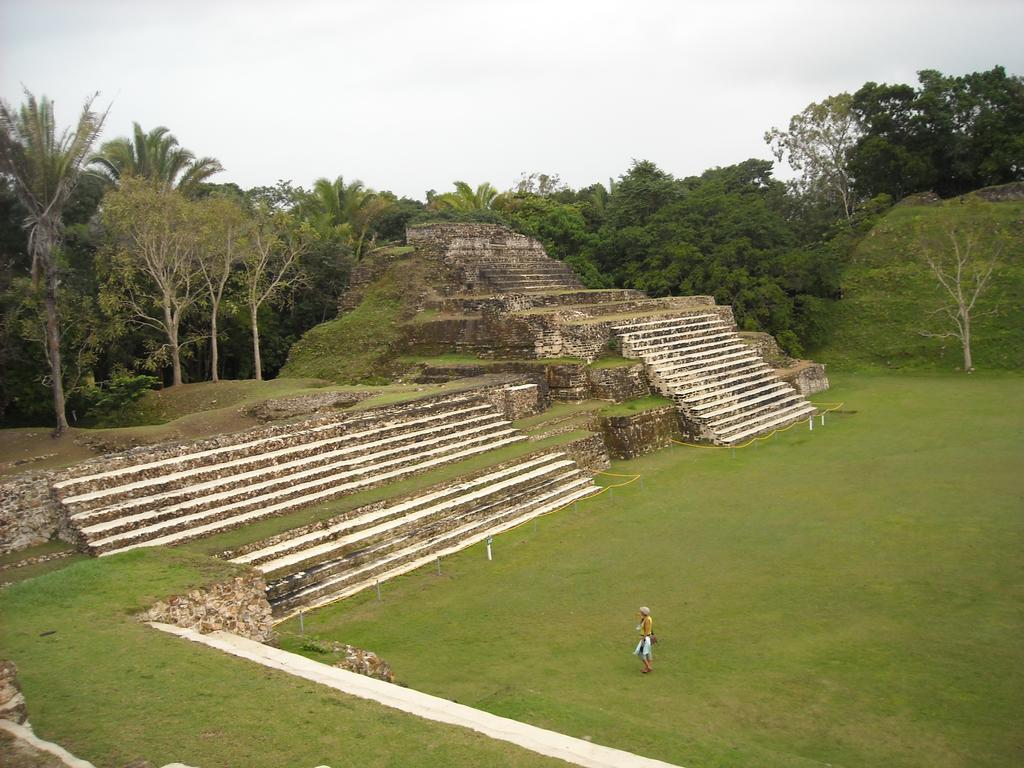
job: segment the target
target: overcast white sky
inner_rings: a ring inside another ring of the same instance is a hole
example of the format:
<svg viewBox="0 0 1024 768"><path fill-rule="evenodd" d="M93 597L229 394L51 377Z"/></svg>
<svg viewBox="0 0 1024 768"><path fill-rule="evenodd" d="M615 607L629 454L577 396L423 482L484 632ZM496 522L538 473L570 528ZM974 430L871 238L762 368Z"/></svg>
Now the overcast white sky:
<svg viewBox="0 0 1024 768"><path fill-rule="evenodd" d="M55 99L59 122L70 124L87 94L100 90L100 104L112 104L103 140L129 134L133 119L147 129L164 124L195 154L216 156L227 170L214 179L246 187L287 179L307 187L319 176L358 178L370 186L422 199L426 189L448 190L456 179L508 188L526 171L557 173L574 188L624 174L633 158L648 159L679 177L754 157L770 157L761 135L813 101L872 81L916 83L916 71L928 68L956 75L1003 65L1011 74L1024 74L1024 3L1020 0L857 0L808 2L535 0L492 2L466 0L290 1L203 2L0 0L0 98L19 104L22 86Z"/></svg>

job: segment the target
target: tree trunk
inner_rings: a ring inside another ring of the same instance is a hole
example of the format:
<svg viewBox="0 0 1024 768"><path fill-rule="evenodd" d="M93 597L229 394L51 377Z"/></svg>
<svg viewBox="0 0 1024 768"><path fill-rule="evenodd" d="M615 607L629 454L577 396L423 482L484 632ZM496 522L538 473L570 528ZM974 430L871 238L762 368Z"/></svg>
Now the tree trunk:
<svg viewBox="0 0 1024 768"><path fill-rule="evenodd" d="M260 349L257 314L258 306L254 303L250 303L250 314L253 346L255 378L258 382L263 380L262 375Z"/></svg>
<svg viewBox="0 0 1024 768"><path fill-rule="evenodd" d="M214 301L211 316L211 382L219 382L218 367L218 341L217 332L218 334L217 320L218 308L219 302Z"/></svg>
<svg viewBox="0 0 1024 768"><path fill-rule="evenodd" d="M962 314L962 333L961 337L964 362L964 371L968 373L973 371L973 363L971 351L971 334L970 315L966 312Z"/></svg>
<svg viewBox="0 0 1024 768"><path fill-rule="evenodd" d="M180 350L178 342L178 327L171 309L169 301L165 300L164 305L164 313L172 359L172 386L177 386L182 384L182 377L180 357Z"/></svg>
<svg viewBox="0 0 1024 768"><path fill-rule="evenodd" d="M60 346L60 334L57 310L57 276L56 265L48 263L45 272L46 287L45 291L46 335L47 352L50 364L51 384L56 420L54 436L59 436L69 428L65 411L65 397L63 388Z"/></svg>

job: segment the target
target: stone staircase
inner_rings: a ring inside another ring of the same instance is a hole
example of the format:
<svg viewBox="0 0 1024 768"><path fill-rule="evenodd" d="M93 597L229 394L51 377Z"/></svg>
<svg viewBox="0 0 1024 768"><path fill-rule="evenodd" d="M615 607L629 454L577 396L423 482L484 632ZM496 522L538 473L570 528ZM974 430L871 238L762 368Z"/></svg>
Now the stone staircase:
<svg viewBox="0 0 1024 768"><path fill-rule="evenodd" d="M143 546L170 545L235 528L259 519L318 504L341 495L381 485L525 439L492 404L478 394L467 392L406 403L399 406L344 415L312 426L300 424L280 434L64 480L53 484L53 491L86 550L94 554L109 554Z"/></svg>
<svg viewBox="0 0 1024 768"><path fill-rule="evenodd" d="M548 512L554 511L598 491L591 478L564 454L553 450L515 459L445 484L433 486L408 497L377 502L226 554L234 562L254 566L266 575L269 599L277 617L284 617L352 595L376 583L421 566Z"/></svg>
<svg viewBox="0 0 1024 768"><path fill-rule="evenodd" d="M813 415L817 409L790 385L780 380L754 349L742 341L732 325L718 313L697 311L670 317L639 317L613 326L621 342L623 355L643 360L651 385L662 395L673 399L693 429L693 438L724 445L737 445L751 438Z"/></svg>

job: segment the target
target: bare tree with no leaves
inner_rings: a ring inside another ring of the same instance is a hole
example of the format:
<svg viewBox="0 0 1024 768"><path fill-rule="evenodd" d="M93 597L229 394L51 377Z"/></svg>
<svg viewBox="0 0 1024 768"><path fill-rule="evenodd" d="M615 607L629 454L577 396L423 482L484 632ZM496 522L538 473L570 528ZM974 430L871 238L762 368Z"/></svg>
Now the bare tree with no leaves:
<svg viewBox="0 0 1024 768"><path fill-rule="evenodd" d="M949 330L937 332L921 331L922 336L959 339L962 347L964 372L973 372L972 343L972 322L979 317L994 314L996 309L977 310L977 302L991 286L993 275L998 266L1002 245L1002 236L990 218L977 214L972 203L967 215L946 222L938 235L928 236L919 233L918 246L922 256L946 297L946 303L932 313L943 316L948 320Z"/></svg>

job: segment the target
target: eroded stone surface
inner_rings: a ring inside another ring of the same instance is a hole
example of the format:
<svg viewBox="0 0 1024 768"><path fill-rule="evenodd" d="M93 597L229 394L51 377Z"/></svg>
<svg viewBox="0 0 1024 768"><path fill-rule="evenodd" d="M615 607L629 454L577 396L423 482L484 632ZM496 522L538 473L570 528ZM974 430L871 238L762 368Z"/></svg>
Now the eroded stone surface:
<svg viewBox="0 0 1024 768"><path fill-rule="evenodd" d="M154 604L151 608L138 616L141 621L163 623L195 630L203 634L223 630L260 642L268 642L274 638L270 603L266 596L266 583L261 575L253 573L191 590L187 594L171 596Z"/></svg>
<svg viewBox="0 0 1024 768"><path fill-rule="evenodd" d="M344 657L334 664L336 667L391 683L395 683L395 676L390 665L374 652L357 648L347 644L334 643L331 650L336 653L343 653Z"/></svg>
<svg viewBox="0 0 1024 768"><path fill-rule="evenodd" d="M0 719L5 719L19 724L27 722L28 717L26 704L17 675L17 668L13 661L7 660L0 660Z"/></svg>

